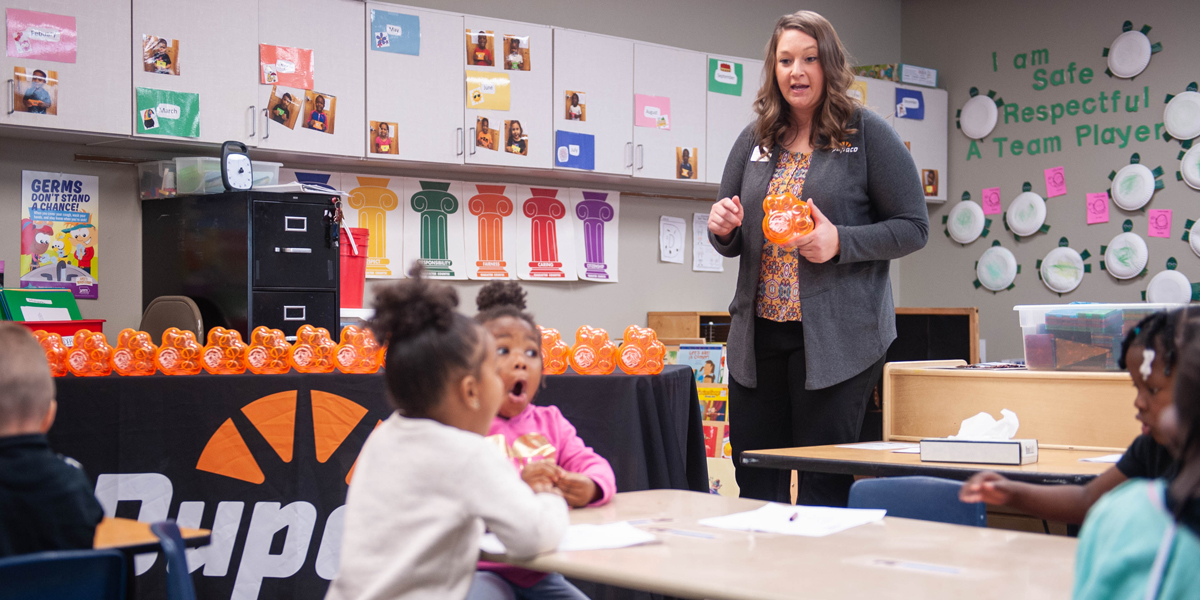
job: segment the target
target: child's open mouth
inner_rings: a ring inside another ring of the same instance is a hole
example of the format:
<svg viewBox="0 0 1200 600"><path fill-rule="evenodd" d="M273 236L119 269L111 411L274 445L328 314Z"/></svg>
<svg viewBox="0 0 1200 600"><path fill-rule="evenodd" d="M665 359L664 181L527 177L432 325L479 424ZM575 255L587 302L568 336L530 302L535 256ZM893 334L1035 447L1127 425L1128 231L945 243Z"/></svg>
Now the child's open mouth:
<svg viewBox="0 0 1200 600"><path fill-rule="evenodd" d="M525 388L525 381L518 380L514 384L509 393L509 400L512 402L522 402L526 399Z"/></svg>

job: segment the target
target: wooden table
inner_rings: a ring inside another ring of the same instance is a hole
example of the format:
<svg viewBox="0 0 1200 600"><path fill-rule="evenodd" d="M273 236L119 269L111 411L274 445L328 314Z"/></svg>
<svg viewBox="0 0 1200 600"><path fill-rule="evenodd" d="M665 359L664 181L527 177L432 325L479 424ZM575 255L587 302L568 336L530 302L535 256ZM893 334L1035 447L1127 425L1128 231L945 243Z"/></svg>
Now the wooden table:
<svg viewBox="0 0 1200 600"><path fill-rule="evenodd" d="M130 554L160 550L160 542L150 529L150 524L129 519L105 517L97 527L94 540L94 549L118 549ZM211 537L208 529L179 528L185 546L193 548L208 545Z"/></svg>
<svg viewBox="0 0 1200 600"><path fill-rule="evenodd" d="M487 558L571 577L686 598L726 600L819 598L872 599L1068 599L1071 595L1077 540L1070 538L942 524L891 517L822 538L731 531L699 526L696 520L759 508L764 502L677 490L655 490L617 494L608 506L571 511L572 524L663 518L673 519L641 527L673 529L694 534L655 532L661 542L616 550L552 553L527 561L507 561L502 557Z"/></svg>
<svg viewBox="0 0 1200 600"><path fill-rule="evenodd" d="M743 452L742 466L881 477L923 475L960 480L965 480L975 473L984 470L996 471L1011 479L1043 484L1084 484L1114 465L1109 463L1079 462L1083 458L1091 458L1108 455L1113 452L1103 452L1039 448L1039 459L1037 463L1017 466L966 463L922 462L919 454L896 453L890 450L869 450L829 445Z"/></svg>

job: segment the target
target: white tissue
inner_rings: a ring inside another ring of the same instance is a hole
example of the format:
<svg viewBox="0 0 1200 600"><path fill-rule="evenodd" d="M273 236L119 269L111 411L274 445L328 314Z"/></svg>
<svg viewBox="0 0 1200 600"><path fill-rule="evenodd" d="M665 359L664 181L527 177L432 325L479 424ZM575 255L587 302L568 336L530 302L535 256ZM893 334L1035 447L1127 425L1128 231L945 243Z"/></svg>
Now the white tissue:
<svg viewBox="0 0 1200 600"><path fill-rule="evenodd" d="M1015 413L1007 409L1001 409L1002 419L997 421L990 414L983 412L964 420L957 435L949 436L949 439L978 440L1008 440L1013 438L1019 428L1019 419Z"/></svg>

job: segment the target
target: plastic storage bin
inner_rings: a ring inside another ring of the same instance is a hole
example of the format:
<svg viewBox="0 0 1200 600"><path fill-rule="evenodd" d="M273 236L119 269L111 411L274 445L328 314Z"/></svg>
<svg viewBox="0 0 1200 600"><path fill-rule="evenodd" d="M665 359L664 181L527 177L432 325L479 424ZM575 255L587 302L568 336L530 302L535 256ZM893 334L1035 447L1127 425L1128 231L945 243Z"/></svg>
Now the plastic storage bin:
<svg viewBox="0 0 1200 600"><path fill-rule="evenodd" d="M225 192L221 176L220 159L211 157L177 157L174 161L176 167L177 189L178 195L212 194ZM278 184L279 174L282 163L259 161L253 161L253 183L254 187Z"/></svg>
<svg viewBox="0 0 1200 600"><path fill-rule="evenodd" d="M1033 370L1085 371L1118 371L1121 345L1125 334L1143 318L1156 311L1179 308L1184 305L1139 303L1131 304L1078 303L1053 305L1021 305L1013 307L1019 314L1020 325L1022 330L1026 368Z"/></svg>
<svg viewBox="0 0 1200 600"><path fill-rule="evenodd" d="M176 178L177 168L174 160L163 160L141 163L137 164L139 179L140 199L148 199L174 197L176 193Z"/></svg>

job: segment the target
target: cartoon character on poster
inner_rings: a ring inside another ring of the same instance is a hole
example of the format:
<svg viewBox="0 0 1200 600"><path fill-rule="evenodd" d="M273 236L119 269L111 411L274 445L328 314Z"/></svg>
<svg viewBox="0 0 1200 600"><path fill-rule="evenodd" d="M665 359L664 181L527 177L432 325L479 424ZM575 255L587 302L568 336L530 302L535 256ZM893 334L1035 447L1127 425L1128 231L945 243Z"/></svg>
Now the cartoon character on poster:
<svg viewBox="0 0 1200 600"><path fill-rule="evenodd" d="M566 196L566 190L553 188L535 188L522 186L517 190L520 208L518 222L518 278L532 280L576 280L574 227L567 212L566 204L557 196Z"/></svg>
<svg viewBox="0 0 1200 600"><path fill-rule="evenodd" d="M462 184L457 182L418 180L406 180L405 193L409 195L404 222L404 259L406 266L418 261L424 266L428 277L450 279L466 279L463 208L460 200L462 193Z"/></svg>
<svg viewBox="0 0 1200 600"><path fill-rule="evenodd" d="M22 171L21 234L21 288L68 289L78 298L93 299L98 297L98 177L31 171Z"/></svg>
<svg viewBox="0 0 1200 600"><path fill-rule="evenodd" d="M359 175L361 176L344 176L347 180L354 177L358 185L349 191L349 196L346 201L348 222L357 224L352 226L369 229L366 272L367 278L385 278L402 277L402 269L398 268L402 260L403 211L398 210L403 189L401 180L388 177Z"/></svg>
<svg viewBox="0 0 1200 600"><path fill-rule="evenodd" d="M474 221L468 219L466 226L466 248L468 259L475 259L475 268L468 269L468 279L514 279L511 267L513 260L511 255L515 250L511 238L515 235L516 219L514 212L514 203L507 191L514 188L503 185L475 184L465 184L467 190L475 189L477 193L469 198L467 205L468 212L475 217Z"/></svg>

